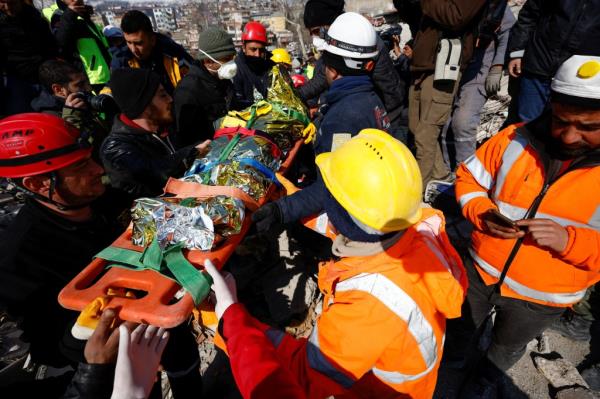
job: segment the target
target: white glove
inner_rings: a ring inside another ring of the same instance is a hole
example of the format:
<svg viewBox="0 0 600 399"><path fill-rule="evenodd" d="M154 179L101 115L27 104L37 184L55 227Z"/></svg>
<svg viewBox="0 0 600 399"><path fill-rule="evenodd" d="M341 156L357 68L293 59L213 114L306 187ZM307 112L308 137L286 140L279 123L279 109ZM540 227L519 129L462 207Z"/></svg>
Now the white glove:
<svg viewBox="0 0 600 399"><path fill-rule="evenodd" d="M204 265L206 270L213 279L212 291L213 290L216 302L215 307L215 312L219 320L230 305L237 303L236 283L234 278L231 274L226 272L221 274L210 260L205 260Z"/></svg>
<svg viewBox="0 0 600 399"><path fill-rule="evenodd" d="M141 324L131 334L123 324L119 328L119 345L112 399L144 399L148 397L155 381L161 357L169 338L169 333L165 329Z"/></svg>

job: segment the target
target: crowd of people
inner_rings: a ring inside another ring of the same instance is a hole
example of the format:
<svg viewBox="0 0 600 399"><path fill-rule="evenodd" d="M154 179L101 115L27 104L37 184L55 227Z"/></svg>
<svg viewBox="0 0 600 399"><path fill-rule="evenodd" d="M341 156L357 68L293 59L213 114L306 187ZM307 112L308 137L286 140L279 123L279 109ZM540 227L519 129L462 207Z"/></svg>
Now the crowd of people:
<svg viewBox="0 0 600 399"><path fill-rule="evenodd" d="M120 27L100 27L92 20L93 8L82 0L60 0L40 11L29 0L0 0L0 177L13 186L25 203L0 240L0 366L0 391L2 397L127 398L162 397L159 369L167 376L174 398L202 398L203 387L197 343L187 323L170 329L121 321L117 309L106 309L88 341L73 337L72 329L78 314L58 305L58 292L126 229L134 199L160 196L169 178L182 176L195 160L207 154L219 120L230 111L241 111L268 97L271 70L278 65L309 111L316 132L309 136L286 186L288 193L252 212L253 234L265 243L312 216L324 214L335 237L328 244L329 259L320 265L317 279L323 302L308 338L297 338L259 320L241 300L227 265L203 264L213 281L211 298L235 383L235 398L501 398L505 374L524 354L528 343L550 328L574 340L591 341L598 332L600 261L600 199L594 195L600 181L600 0L527 0L517 17L507 0L393 0L401 24L385 36L377 32L371 19L345 10L344 0L307 0L303 22L312 39L312 58L300 62L283 49L273 49L265 26L256 20L245 23L239 50L225 30L209 26L201 32L195 58L169 36L155 31L147 14L132 9L123 16ZM509 75L512 101L505 127L483 144L476 141L484 102L497 95ZM462 218L472 231L466 251L457 251L444 226L447 218ZM600 359L591 357L581 371L591 388L600 390ZM43 365L45 376L23 377L31 364ZM440 374L454 372L454 383L440 384ZM491 335L484 348L482 334Z"/></svg>

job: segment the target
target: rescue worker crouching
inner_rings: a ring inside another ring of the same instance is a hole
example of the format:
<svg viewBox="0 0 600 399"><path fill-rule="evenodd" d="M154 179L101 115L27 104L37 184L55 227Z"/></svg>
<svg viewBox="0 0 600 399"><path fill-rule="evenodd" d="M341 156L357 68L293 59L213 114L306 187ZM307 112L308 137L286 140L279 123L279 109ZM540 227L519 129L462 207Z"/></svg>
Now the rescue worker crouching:
<svg viewBox="0 0 600 399"><path fill-rule="evenodd" d="M454 343L447 348L464 348L473 326L480 325L494 305L496 309L491 345L487 352L485 367L480 368L479 383L481 387L496 383L498 371L506 371L522 357L528 342L547 328L562 314L564 309L580 301L588 288L599 280L600 201L596 194L600 187L600 57L573 56L560 67L552 83L551 108L539 118L527 124L519 124L508 127L478 149L476 153L459 166L456 185L457 199L466 218L474 224L469 271L470 286L463 313L470 316L460 321L455 332L457 338L462 336L463 344ZM507 273L498 295L492 295L493 286L507 267ZM494 216L497 211L513 222Z"/></svg>
<svg viewBox="0 0 600 399"><path fill-rule="evenodd" d="M295 375L308 397L324 397L331 395L342 397L397 397L401 394L422 398L431 397L435 387L444 338L446 319L458 317L466 289L466 276L460 258L450 244L444 230L444 220L441 212L421 207L421 178L416 161L404 145L383 131L367 129L334 151L317 156L316 162L320 172L320 180L308 188L259 209L253 216L258 230L263 232L277 230L282 223L308 216L324 208L331 223L339 233L333 244L332 252L339 260L322 264L319 273L319 287L324 295L323 310L309 339L296 340L276 330L263 328L276 348L278 359ZM228 325L228 314L225 310L222 320L224 340L235 333Z"/></svg>

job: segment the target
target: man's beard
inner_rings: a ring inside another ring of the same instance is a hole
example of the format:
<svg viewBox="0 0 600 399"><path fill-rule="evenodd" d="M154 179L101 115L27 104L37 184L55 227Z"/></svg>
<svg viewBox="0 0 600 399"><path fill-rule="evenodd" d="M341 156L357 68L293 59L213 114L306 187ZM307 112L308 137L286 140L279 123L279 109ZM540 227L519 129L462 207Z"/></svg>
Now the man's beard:
<svg viewBox="0 0 600 399"><path fill-rule="evenodd" d="M550 138L547 144L546 150L552 158L564 161L566 160L570 160L581 157L593 151L590 147L584 144L570 147L565 146L560 139Z"/></svg>
<svg viewBox="0 0 600 399"><path fill-rule="evenodd" d="M172 114L172 108L169 108L168 112L163 112L153 105L151 103L151 111L150 115L151 115L154 122L159 126L163 128L169 127L174 121L174 118Z"/></svg>

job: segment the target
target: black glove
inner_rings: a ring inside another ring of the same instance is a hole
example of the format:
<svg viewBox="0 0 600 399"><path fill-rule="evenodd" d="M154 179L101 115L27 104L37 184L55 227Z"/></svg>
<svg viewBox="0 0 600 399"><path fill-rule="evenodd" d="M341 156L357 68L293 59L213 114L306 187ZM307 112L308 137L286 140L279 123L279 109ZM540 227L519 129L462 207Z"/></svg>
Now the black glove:
<svg viewBox="0 0 600 399"><path fill-rule="evenodd" d="M283 231L283 216L280 208L274 201L263 206L252 214L252 221L255 222L256 229L259 234L278 235Z"/></svg>

